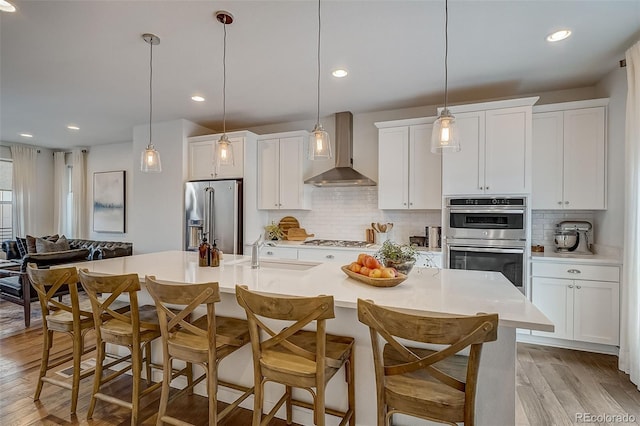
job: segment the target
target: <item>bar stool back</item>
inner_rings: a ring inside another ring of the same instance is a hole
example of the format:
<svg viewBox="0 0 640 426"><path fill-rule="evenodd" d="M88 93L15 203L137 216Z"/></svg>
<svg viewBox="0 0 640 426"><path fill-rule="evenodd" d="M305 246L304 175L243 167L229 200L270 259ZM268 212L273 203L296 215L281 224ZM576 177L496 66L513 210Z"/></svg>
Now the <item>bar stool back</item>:
<svg viewBox="0 0 640 426"><path fill-rule="evenodd" d="M215 303L220 302L219 287L217 282L185 285L181 283L165 284L158 282L153 276L145 276L145 286L156 303L163 344L163 366L164 374L162 392L157 424L161 425L165 422L173 424L187 424L166 414L172 376L172 360L177 359L187 362L189 369L192 363L201 365L204 369L205 373L175 395L172 399L192 391L193 387L205 379L209 398L209 425L215 425L253 393L254 389L217 380L218 363L224 358L242 347L250 341L248 325L246 320L215 315ZM245 392L218 414L217 412L217 385L227 386ZM203 305L207 305L205 315L191 322L192 316L196 316L194 311Z"/></svg>
<svg viewBox="0 0 640 426"><path fill-rule="evenodd" d="M376 305L371 301L358 299L358 319L370 328L376 379L378 420L378 426L388 425L394 412L454 425L460 421L469 426L474 426L476 387L482 344L497 340L498 314L478 314L474 316L458 316L442 314L424 315L415 315ZM422 343L446 345L442 350L432 350L406 346L396 338ZM471 348L468 357L455 354L467 347ZM380 343L380 336L386 343L383 347Z"/></svg>
<svg viewBox="0 0 640 426"><path fill-rule="evenodd" d="M140 289L138 274L112 275L102 275L91 273L84 269L79 269L80 281L91 302L97 341L97 357L94 384L87 418L91 420L97 399L127 408L132 411L131 425L138 424L139 416L140 399L162 386L160 381L151 385L151 341L161 336L155 306L149 305L139 306L137 296ZM133 379L131 402L101 392L102 386L131 369ZM127 347L131 354L104 365L107 343ZM129 365L103 377L103 370L129 359L132 361ZM117 308L120 296L127 297L130 305L130 312L120 313ZM148 387L142 390L140 384L143 363L146 367L146 379Z"/></svg>
<svg viewBox="0 0 640 426"><path fill-rule="evenodd" d="M255 390L253 426L267 425L280 407L286 402L287 423L292 424L292 405L313 409L315 425L325 425L325 413L343 418L341 424L355 425L355 407L353 338L326 334L326 320L335 317L333 296L303 297L281 297L265 295L248 290L246 286L236 286L236 295L238 302L246 311L251 337L254 364ZM348 389L348 407L346 411L339 411L325 407L325 389L328 382L339 370L345 364L345 377ZM269 381L280 383L285 386L285 393L263 420L262 419L264 384ZM310 392L313 398L313 405L292 398L292 387L302 388ZM263 322L264 318L285 321L291 324L278 333ZM316 322L316 331L306 331L301 328Z"/></svg>
<svg viewBox="0 0 640 426"><path fill-rule="evenodd" d="M27 266L27 274L32 285L37 293L42 312L43 342L43 352L37 385L34 400L38 400L45 382L71 390L71 414L76 412L80 380L92 374L93 369L81 374L81 367L82 355L94 349L93 347L84 350L84 338L86 333L94 328L94 321L89 303L80 305L77 287L78 279L77 271L75 267L55 269L38 269L36 264L30 262ZM53 332L58 332L67 334L71 337L73 345L72 353L54 362L49 362L50 351L53 345ZM71 384L66 381L46 376L47 371L71 360L73 359L73 370ZM69 297L69 303L65 303L60 300L56 300L56 292L61 289L68 289Z"/></svg>

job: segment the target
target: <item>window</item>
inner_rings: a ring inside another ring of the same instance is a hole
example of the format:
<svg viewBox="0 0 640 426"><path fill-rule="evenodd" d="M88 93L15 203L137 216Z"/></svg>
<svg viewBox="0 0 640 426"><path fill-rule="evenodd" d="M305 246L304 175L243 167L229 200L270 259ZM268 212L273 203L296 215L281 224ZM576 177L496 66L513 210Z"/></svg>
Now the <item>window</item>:
<svg viewBox="0 0 640 426"><path fill-rule="evenodd" d="M12 199L12 160L0 159L0 241L2 241L13 238L12 219Z"/></svg>

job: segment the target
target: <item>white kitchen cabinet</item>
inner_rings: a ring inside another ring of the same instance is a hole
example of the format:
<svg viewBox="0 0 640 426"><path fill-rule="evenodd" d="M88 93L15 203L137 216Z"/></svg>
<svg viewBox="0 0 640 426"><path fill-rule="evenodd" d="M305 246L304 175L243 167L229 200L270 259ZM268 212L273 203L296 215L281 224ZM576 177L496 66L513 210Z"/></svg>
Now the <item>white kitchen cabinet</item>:
<svg viewBox="0 0 640 426"><path fill-rule="evenodd" d="M378 150L378 208L383 209L441 209L441 161L440 156L430 152L430 143L433 119L417 119L375 123L379 129Z"/></svg>
<svg viewBox="0 0 640 426"><path fill-rule="evenodd" d="M460 133L461 152L445 152L442 156L442 191L443 195L526 194L531 192L531 164L532 106L538 97L451 107L451 111L455 117Z"/></svg>
<svg viewBox="0 0 640 426"><path fill-rule="evenodd" d="M533 172L532 209L585 209L589 210L606 209L606 107L608 99L593 100L540 106L534 108L533 121Z"/></svg>
<svg viewBox="0 0 640 426"><path fill-rule="evenodd" d="M234 165L218 165L216 157L216 148L220 135L209 135L189 138L189 180L220 179L244 178L244 137L240 136L232 136L228 135L233 150L234 160Z"/></svg>
<svg viewBox="0 0 640 426"><path fill-rule="evenodd" d="M533 331L532 335L610 345L617 345L619 341L619 268L615 266L603 266L563 263L533 262L532 273L532 301L555 325L555 332L547 332Z"/></svg>
<svg viewBox="0 0 640 426"><path fill-rule="evenodd" d="M296 133L261 136L258 142L258 208L268 210L291 209L310 209L310 187L304 184L305 161L304 148L308 136L306 132L294 132Z"/></svg>

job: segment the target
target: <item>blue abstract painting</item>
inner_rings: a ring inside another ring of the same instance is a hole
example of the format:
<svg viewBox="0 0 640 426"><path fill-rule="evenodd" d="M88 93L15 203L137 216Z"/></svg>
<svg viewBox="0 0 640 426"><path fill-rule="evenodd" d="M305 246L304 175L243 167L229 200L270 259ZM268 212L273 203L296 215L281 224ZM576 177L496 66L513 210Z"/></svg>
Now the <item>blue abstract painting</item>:
<svg viewBox="0 0 640 426"><path fill-rule="evenodd" d="M93 202L93 228L94 232L116 233L124 233L126 212L125 205L125 171L111 171L109 172L94 172L94 179Z"/></svg>

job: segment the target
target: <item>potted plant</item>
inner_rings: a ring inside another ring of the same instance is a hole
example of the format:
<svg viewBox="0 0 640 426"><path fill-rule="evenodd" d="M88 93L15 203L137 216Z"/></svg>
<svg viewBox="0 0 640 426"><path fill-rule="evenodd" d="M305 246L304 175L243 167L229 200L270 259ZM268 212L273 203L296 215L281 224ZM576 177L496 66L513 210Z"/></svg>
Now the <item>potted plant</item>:
<svg viewBox="0 0 640 426"><path fill-rule="evenodd" d="M387 239L383 244L376 254L376 256L385 266L394 268L402 273L407 274L412 270L417 258L417 251L413 246L404 244L399 244Z"/></svg>
<svg viewBox="0 0 640 426"><path fill-rule="evenodd" d="M284 239L284 233L282 229L276 224L272 221L273 222L269 225L265 226L265 239L268 240L280 240Z"/></svg>

